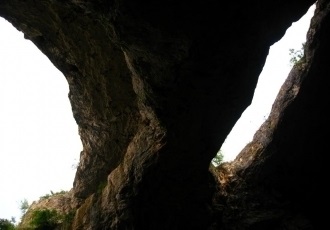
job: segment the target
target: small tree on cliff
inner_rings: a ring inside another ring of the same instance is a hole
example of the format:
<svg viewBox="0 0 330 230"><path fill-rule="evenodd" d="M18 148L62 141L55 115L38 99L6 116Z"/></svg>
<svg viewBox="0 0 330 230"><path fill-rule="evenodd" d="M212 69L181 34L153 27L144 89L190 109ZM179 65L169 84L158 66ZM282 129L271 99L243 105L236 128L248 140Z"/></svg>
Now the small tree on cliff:
<svg viewBox="0 0 330 230"><path fill-rule="evenodd" d="M212 160L212 164L215 166L217 166L221 164L223 160L223 156L224 158L223 153L221 149L217 154Z"/></svg>
<svg viewBox="0 0 330 230"><path fill-rule="evenodd" d="M24 215L28 209L29 207L29 205L27 199L24 199L22 202L21 200L20 209L22 213L22 215Z"/></svg>
<svg viewBox="0 0 330 230"><path fill-rule="evenodd" d="M293 49L289 49L289 55L291 56L290 60L291 66L298 64L301 62L304 55L305 43L302 43L302 47L301 48L297 50Z"/></svg>

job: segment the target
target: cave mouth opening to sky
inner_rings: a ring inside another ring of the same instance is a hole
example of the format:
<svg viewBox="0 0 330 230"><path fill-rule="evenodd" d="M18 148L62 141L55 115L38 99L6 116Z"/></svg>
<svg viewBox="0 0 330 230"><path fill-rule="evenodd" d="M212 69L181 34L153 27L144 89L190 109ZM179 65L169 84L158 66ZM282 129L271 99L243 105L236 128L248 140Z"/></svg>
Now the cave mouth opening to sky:
<svg viewBox="0 0 330 230"><path fill-rule="evenodd" d="M310 21L314 13L316 5L314 4L309 9L305 15L292 25L281 39L270 47L266 62L258 80L251 105L243 112L240 118L236 123L227 137L220 150L224 156L223 161L232 161L249 142L252 141L254 134L268 117L273 103L280 88L286 79L292 67L292 63L290 63L291 56L289 51L290 49L299 50L302 48L302 44L306 41L306 36L310 25Z"/></svg>
<svg viewBox="0 0 330 230"><path fill-rule="evenodd" d="M0 117L0 152L1 156L0 167L0 180L2 184L0 200L0 218L9 219L14 216L18 222L21 215L20 202L26 198L30 204L51 191L71 190L76 170L72 166L77 164L82 147L81 141L78 132L78 128L73 116L68 96L69 89L65 77L31 41L24 39L24 35L4 19L0 17L0 106L1 110ZM236 156L252 138L255 132L267 117L280 87L283 83L291 70L289 49L300 49L302 44L305 40L311 17L313 16L315 6L314 4L304 16L290 27L282 39L271 47L267 60L259 79L252 103L245 111L234 127L221 148L225 161L233 160Z"/></svg>

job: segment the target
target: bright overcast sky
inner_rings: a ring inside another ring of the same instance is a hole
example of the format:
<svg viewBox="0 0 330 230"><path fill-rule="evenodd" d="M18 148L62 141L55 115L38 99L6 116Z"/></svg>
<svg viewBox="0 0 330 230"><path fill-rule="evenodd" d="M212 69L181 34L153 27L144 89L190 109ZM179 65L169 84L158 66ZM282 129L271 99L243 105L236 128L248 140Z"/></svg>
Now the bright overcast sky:
<svg viewBox="0 0 330 230"><path fill-rule="evenodd" d="M26 198L30 204L41 196L62 190L71 190L76 170L71 166L77 163L82 148L77 125L73 117L68 97L68 85L63 74L56 69L46 56L41 53L31 41L24 39L23 34L18 31L10 24L0 17L0 158L0 179L1 183L0 196L0 218L10 219L14 215L18 221L20 217L20 202Z"/></svg>
<svg viewBox="0 0 330 230"><path fill-rule="evenodd" d="M26 198L30 204L35 200L51 191L71 190L76 170L71 166L77 163L82 146L79 138L77 125L73 118L68 97L68 85L62 73L58 71L48 59L29 40L25 40L22 33L18 32L13 26L0 17L0 160L0 218L9 219L14 216L18 222L21 216L20 207L20 202ZM243 114L222 146L225 161L232 160L247 143L251 141L254 133L269 114L273 102L280 87L291 69L289 52L289 48L300 49L302 44L306 39L306 35L315 7L313 6L301 20L288 29L284 39L272 46L265 66L260 76L253 103Z"/></svg>

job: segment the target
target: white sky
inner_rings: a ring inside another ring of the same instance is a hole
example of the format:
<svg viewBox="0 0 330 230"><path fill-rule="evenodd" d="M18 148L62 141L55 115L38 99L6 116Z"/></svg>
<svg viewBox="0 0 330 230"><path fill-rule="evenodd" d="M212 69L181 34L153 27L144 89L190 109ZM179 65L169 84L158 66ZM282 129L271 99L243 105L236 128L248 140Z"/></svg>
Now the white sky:
<svg viewBox="0 0 330 230"><path fill-rule="evenodd" d="M23 34L19 32L10 24L0 17L0 184L0 218L9 219L15 215L17 222L20 218L20 202L26 198L30 204L41 196L54 192L72 189L75 171L72 165L77 163L82 146L78 132L78 128L73 117L68 97L68 85L63 74L56 69L46 56L41 53L31 41L24 39Z"/></svg>
<svg viewBox="0 0 330 230"><path fill-rule="evenodd" d="M68 86L63 74L56 69L46 56L41 53L31 41L25 40L22 33L18 31L9 23L0 17L0 171L0 218L9 219L14 216L18 222L21 216L20 205L21 200L27 199L30 204L41 196L54 192L71 189L74 180L75 170L72 166L77 163L82 147L78 133L78 129L73 117L68 97ZM308 27L315 8L314 5L304 17L287 30L285 37L280 41L272 46L265 66L259 78L252 105L245 111L222 146L225 161L233 160L243 147L252 139L253 135L268 115L279 89L291 69L289 52L290 48L299 49L305 40Z"/></svg>

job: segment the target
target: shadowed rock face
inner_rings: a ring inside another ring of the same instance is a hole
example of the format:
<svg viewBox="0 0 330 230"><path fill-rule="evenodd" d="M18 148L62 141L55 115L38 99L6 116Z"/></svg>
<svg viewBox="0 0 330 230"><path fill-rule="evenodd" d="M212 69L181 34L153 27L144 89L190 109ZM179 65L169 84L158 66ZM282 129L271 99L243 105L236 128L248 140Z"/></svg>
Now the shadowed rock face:
<svg viewBox="0 0 330 230"><path fill-rule="evenodd" d="M305 56L302 62L294 67L279 93L270 116L257 132L252 142L247 145L233 162L223 164L217 168L210 167L210 163L239 117L251 102L256 84L271 45L280 39L291 24L305 14L315 0L228 1L220 4L210 0L200 2L182 1L102 1L51 0L37 1L1 0L0 5L0 15L9 21L40 49L66 77L70 88L69 98L72 106L73 115L78 125L83 147L73 187L74 199L77 210L72 229L226 229L230 230L279 229L320 229L326 222L324 211L319 211L319 205L327 200L325 183L326 179L326 133L329 129L326 106L330 104L327 92L330 71L326 56L329 52L330 4L328 0L320 0L307 37Z"/></svg>

